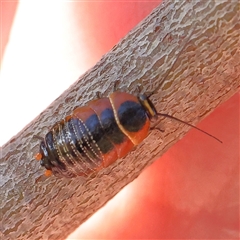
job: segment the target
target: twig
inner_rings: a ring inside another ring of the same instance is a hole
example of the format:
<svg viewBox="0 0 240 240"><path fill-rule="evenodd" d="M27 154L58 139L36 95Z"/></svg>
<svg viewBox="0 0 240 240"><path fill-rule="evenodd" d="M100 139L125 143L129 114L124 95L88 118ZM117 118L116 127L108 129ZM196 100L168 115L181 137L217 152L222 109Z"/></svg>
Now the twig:
<svg viewBox="0 0 240 240"><path fill-rule="evenodd" d="M99 90L105 95L110 92L116 80L120 80L121 88L127 88L132 94L140 83L145 90L150 92L162 85L156 94L152 98L158 110L175 116L181 119L195 124L236 92L239 88L240 65L239 60L239 20L237 15L238 7L237 1L202 1L167 1L158 7L90 70L56 100L37 118L1 148L1 233L5 239L63 239L117 193L122 188L138 176L145 167L153 162L155 156L160 156L165 152L185 134L188 128L172 121L171 126L164 119L160 124L165 130L161 137L159 131L153 131L147 139L134 152L102 171L94 178L82 181L78 178L72 180L53 177L47 179L42 177L43 171L38 162L33 159L33 155L38 151L38 140L33 139L33 135L43 136L47 132L46 125L51 126L57 121L64 117L57 114L61 108L68 115L77 105L82 105L94 97ZM163 84L162 80L167 73L192 30L194 24L195 29L185 49L177 61Z"/></svg>

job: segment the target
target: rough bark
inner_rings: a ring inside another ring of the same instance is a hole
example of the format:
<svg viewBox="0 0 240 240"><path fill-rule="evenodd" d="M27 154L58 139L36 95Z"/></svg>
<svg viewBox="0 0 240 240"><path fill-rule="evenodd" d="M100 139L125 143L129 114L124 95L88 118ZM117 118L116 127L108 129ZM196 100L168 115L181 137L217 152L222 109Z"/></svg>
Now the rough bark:
<svg viewBox="0 0 240 240"><path fill-rule="evenodd" d="M39 140L33 139L33 135L43 136L53 124L71 112L75 107L83 104L95 97L97 90L106 95L110 92L116 80L120 80L120 87L133 93L137 91L137 87L140 83L146 91L158 90L152 97L153 101L159 111L173 115L184 120L195 124L216 108L220 104L239 90L240 80L239 45L239 1L202 1L169 1L165 2L155 9L148 17L137 26L109 52L89 71L67 90L23 130L2 147L0 164L1 178L0 182L1 190L1 234L4 239L64 239L79 225L116 194L122 188L137 177L145 167L153 162L155 158L160 156L184 135L190 128L162 118L157 127L164 128L164 134L157 131L152 131L147 139L132 153L100 172L93 178L85 180L79 178L73 179L59 179L53 176L47 179L42 176L43 170L33 158L38 149Z"/></svg>

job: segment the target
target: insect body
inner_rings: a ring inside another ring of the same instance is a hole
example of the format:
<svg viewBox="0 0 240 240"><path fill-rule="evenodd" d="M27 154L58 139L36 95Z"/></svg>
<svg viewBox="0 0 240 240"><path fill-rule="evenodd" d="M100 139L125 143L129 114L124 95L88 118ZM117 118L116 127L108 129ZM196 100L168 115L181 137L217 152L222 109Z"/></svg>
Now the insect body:
<svg viewBox="0 0 240 240"><path fill-rule="evenodd" d="M124 157L135 146L142 142L148 134L150 127L150 120L157 115L156 109L147 96L141 94L137 97L128 93L120 92L114 92L107 98L103 98L91 101L85 106L76 108L70 116L55 124L42 140L40 144L40 152L34 157L38 160L41 160L41 165L47 169L45 174L48 175L52 172L55 176L66 177L86 176L108 166L118 159Z"/></svg>
<svg viewBox="0 0 240 240"><path fill-rule="evenodd" d="M34 157L40 161L41 165L47 169L45 175L53 174L60 177L65 177L88 176L92 173L96 173L103 168L105 168L120 158L124 157L132 148L140 143L147 137L150 127L150 120L159 116L167 117L178 121L194 128L212 137L221 143L220 140L208 133L188 123L167 114L157 112L149 97L141 93L137 97L128 93L120 92L112 92L108 98L104 98L98 99L88 102L86 106L76 108L73 113L61 121L56 123L40 143L40 152Z"/></svg>

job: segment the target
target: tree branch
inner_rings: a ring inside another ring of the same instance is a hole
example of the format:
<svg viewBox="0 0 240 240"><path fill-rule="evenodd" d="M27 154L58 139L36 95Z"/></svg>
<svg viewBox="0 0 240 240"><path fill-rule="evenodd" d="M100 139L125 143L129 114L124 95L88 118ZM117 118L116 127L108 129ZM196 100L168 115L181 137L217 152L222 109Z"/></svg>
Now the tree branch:
<svg viewBox="0 0 240 240"><path fill-rule="evenodd" d="M54 123L70 113L77 106L82 105L96 96L96 91L101 91L104 96L110 93L116 80L120 80L120 86L132 93L136 92L138 84L142 85L145 91L157 90L156 94L151 97L159 112L167 113L184 120L195 124L239 90L239 77L240 73L239 54L239 34L238 1L189 1L183 2L169 1L160 5L143 21L137 26L108 53L89 71L67 90L31 123L1 148L1 232L5 239L64 239L77 227L116 194L127 184L136 178L144 168L153 162L155 157L160 156L165 152L185 134L189 128L164 119L157 125L166 130L161 134L157 131L152 131L147 139L132 153L100 172L95 178L84 180L79 178L73 179L59 179L53 176L47 179L42 176L43 170L32 157L38 150L39 141L33 139L33 135L43 136ZM176 58L185 44L185 49L175 63ZM190 42L185 43L191 33ZM167 79L163 80L169 72Z"/></svg>

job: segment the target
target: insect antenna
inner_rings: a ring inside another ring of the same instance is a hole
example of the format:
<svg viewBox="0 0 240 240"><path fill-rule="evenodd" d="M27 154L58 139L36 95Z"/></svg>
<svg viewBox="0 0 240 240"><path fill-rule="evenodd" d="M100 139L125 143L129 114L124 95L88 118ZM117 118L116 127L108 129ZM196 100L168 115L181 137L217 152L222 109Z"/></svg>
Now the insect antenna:
<svg viewBox="0 0 240 240"><path fill-rule="evenodd" d="M157 116L160 116L172 119L182 123L196 129L201 132L213 138L218 141L218 142L223 143L223 142L214 136L203 130L189 123L179 119L170 115L162 113L157 113Z"/></svg>

